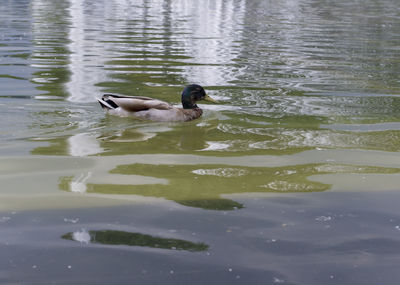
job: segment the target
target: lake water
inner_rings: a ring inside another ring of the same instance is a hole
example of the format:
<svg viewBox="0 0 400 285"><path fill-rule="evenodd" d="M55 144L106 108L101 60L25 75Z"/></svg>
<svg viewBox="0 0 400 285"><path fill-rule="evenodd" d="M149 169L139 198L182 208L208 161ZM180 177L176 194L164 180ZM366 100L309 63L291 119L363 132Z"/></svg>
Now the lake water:
<svg viewBox="0 0 400 285"><path fill-rule="evenodd" d="M207 1L91 0L0 0L0 284L363 284L398 284L400 280L400 151L400 7L397 0L372 1L277 0L211 0ZM201 84L219 104L200 104L204 111L202 118L188 123L157 123L105 115L96 101L103 93L150 96L179 105L182 88L189 83Z"/></svg>

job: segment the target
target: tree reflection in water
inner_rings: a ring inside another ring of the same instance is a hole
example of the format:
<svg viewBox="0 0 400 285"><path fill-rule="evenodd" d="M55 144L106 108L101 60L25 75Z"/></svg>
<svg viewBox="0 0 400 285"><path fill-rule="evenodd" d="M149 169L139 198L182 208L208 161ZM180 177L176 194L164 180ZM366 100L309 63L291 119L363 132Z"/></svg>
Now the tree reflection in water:
<svg viewBox="0 0 400 285"><path fill-rule="evenodd" d="M83 231L67 233L62 236L63 239L72 240L82 242L82 241L79 237L86 236L85 243L89 243L109 245L115 245L138 246L157 248L165 249L194 251L205 251L210 247L203 243L196 243L180 239L164 238L154 236L146 234L112 230L98 230L89 231L81 230Z"/></svg>
<svg viewBox="0 0 400 285"><path fill-rule="evenodd" d="M400 169L394 168L357 165L342 165L330 163L295 165L279 167L250 167L218 164L172 165L135 163L133 164L119 165L107 173L110 183L94 183L83 181L86 193L116 195L138 195L150 197L165 198L186 206L212 210L233 210L243 208L242 204L229 199L224 199L223 195L246 193L286 193L317 192L329 190L332 186L326 183L310 180L311 176L344 173L362 174L375 173L390 174L399 173ZM77 192L73 188L77 180L70 176L60 177L59 188L65 191ZM135 176L143 177L143 181L150 178L155 179L153 183L133 183ZM127 182L131 176L132 183L121 183L120 178ZM156 181L168 181L162 184Z"/></svg>

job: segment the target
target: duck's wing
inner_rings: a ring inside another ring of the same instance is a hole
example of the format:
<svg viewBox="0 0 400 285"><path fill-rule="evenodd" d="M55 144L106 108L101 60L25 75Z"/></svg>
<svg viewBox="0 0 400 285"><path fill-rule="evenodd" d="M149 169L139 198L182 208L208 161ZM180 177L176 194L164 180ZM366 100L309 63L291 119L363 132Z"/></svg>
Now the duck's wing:
<svg viewBox="0 0 400 285"><path fill-rule="evenodd" d="M146 100L154 100L154 98L142 96L131 96L125 95L109 94L104 94L102 97L102 99L117 98L134 98Z"/></svg>
<svg viewBox="0 0 400 285"><path fill-rule="evenodd" d="M103 107L103 101L107 104L106 108L112 108L114 109L119 107L129 112L136 112L150 109L167 110L172 108L172 106L166 102L152 98L148 97L138 96L122 96L120 95L104 94L101 101L99 100Z"/></svg>

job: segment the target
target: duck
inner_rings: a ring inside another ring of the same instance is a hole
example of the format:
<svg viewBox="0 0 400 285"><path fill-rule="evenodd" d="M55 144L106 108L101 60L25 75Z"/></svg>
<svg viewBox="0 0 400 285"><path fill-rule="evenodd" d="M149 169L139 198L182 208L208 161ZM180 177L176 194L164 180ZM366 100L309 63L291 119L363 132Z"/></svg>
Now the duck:
<svg viewBox="0 0 400 285"><path fill-rule="evenodd" d="M192 84L185 87L181 96L182 108L176 107L166 102L153 98L141 96L129 96L110 94L105 94L98 101L103 109L108 113L112 115L117 115L123 117L132 117L145 120L165 122L187 122L199 118L203 113L202 109L197 106L196 102L203 100L215 103L219 102L207 95L203 87L196 84Z"/></svg>

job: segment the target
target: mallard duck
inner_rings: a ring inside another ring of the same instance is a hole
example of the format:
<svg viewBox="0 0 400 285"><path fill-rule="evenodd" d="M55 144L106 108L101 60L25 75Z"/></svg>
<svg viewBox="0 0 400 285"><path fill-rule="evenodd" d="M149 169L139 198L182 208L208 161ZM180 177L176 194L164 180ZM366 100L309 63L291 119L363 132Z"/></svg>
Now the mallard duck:
<svg viewBox="0 0 400 285"><path fill-rule="evenodd" d="M100 104L108 113L125 117L129 116L137 118L155 121L189 121L200 117L203 112L196 104L197 101L204 100L215 103L219 103L207 95L203 87L197 84L193 84L185 87L182 93L181 99L183 108L175 107L166 102L154 98L138 96L125 96L109 94L104 95L98 101Z"/></svg>

